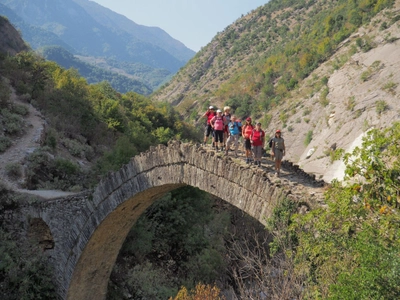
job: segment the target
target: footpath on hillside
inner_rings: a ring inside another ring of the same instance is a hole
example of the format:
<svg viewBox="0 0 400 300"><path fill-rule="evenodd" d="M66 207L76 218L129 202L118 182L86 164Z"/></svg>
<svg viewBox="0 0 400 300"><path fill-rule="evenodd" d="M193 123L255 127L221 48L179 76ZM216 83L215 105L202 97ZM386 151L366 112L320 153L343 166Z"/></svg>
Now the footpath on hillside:
<svg viewBox="0 0 400 300"><path fill-rule="evenodd" d="M0 153L0 177L2 182L10 189L17 192L34 195L46 199L50 199L72 195L77 193L66 192L57 190L28 190L19 188L19 181L11 178L7 175L7 166L13 164L23 165L25 158L40 146L42 136L45 129L45 121L41 113L32 106L19 100L14 90L12 89L11 99L12 103L24 106L28 108L28 114L24 119L25 125L23 129L24 133L13 140L12 144L4 153Z"/></svg>

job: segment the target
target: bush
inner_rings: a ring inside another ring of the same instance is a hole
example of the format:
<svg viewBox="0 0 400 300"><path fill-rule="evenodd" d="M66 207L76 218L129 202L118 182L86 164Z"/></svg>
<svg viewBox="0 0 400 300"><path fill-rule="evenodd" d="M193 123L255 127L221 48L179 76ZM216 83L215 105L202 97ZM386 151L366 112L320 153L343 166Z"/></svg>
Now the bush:
<svg viewBox="0 0 400 300"><path fill-rule="evenodd" d="M23 118L19 115L11 112L7 109L2 109L0 113L0 114L3 118L2 122L3 124L4 131L9 134L14 135L23 132L24 122Z"/></svg>
<svg viewBox="0 0 400 300"><path fill-rule="evenodd" d="M14 178L18 178L21 177L22 173L21 167L19 163L8 163L5 167L6 174L10 177Z"/></svg>
<svg viewBox="0 0 400 300"><path fill-rule="evenodd" d="M72 139L64 138L61 142L68 150L71 155L75 157L84 158L85 158L89 160L93 158L94 154L93 148L88 145L85 145L76 140Z"/></svg>
<svg viewBox="0 0 400 300"><path fill-rule="evenodd" d="M29 247L26 242L22 244L17 244L14 237L7 233L0 227L0 238L1 242L0 253L1 260L0 269L0 295L1 299L21 299L25 300L34 299L57 299L54 282L52 280L51 271L46 262L46 258L38 247Z"/></svg>
<svg viewBox="0 0 400 300"><path fill-rule="evenodd" d="M352 111L353 111L356 104L355 97L353 96L350 97L349 96L345 104L347 110Z"/></svg>
<svg viewBox="0 0 400 300"><path fill-rule="evenodd" d="M389 108L388 104L383 100L379 100L375 102L376 107L376 111L378 115L380 115L384 112Z"/></svg>
<svg viewBox="0 0 400 300"><path fill-rule="evenodd" d="M13 104L12 108L12 112L19 115L24 116L28 115L29 112L29 108L24 105L14 104Z"/></svg>
<svg viewBox="0 0 400 300"><path fill-rule="evenodd" d="M3 153L7 148L11 146L12 142L11 142L10 138L9 138L5 136L0 136L0 153Z"/></svg>
<svg viewBox="0 0 400 300"><path fill-rule="evenodd" d="M5 108L10 98L11 92L11 91L8 85L2 77L0 77L0 109Z"/></svg>
<svg viewBox="0 0 400 300"><path fill-rule="evenodd" d="M309 145L313 137L313 132L311 129L306 135L305 142L304 140L304 145L307 146Z"/></svg>

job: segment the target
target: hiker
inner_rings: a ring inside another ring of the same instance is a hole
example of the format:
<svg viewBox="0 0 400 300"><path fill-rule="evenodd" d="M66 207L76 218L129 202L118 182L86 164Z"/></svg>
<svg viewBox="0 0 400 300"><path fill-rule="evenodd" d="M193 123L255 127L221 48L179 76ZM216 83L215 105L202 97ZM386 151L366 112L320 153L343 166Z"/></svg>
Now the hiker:
<svg viewBox="0 0 400 300"><path fill-rule="evenodd" d="M226 150L225 155L228 156L228 152L231 144L235 145L234 146L234 153L235 157L239 156L237 152L239 143L239 137L241 133L240 129L241 125L241 123L237 121L236 117L234 114L231 118L231 120L228 125L228 133L229 135L227 139L226 146Z"/></svg>
<svg viewBox="0 0 400 300"><path fill-rule="evenodd" d="M265 133L261 128L261 123L258 122L252 132L250 140L253 147L254 163L256 165L261 166L262 149L264 148L265 140Z"/></svg>
<svg viewBox="0 0 400 300"><path fill-rule="evenodd" d="M207 143L207 140L211 133L213 139L214 136L213 129L210 123L211 120L216 114L213 106L209 106L208 110L206 111L202 117L208 118L207 119L207 123L205 128L204 137L204 141L203 143L204 147Z"/></svg>
<svg viewBox="0 0 400 300"><path fill-rule="evenodd" d="M282 159L285 154L285 145L284 140L281 135L281 131L279 129L275 131L275 136L272 141L271 155L273 155L275 159L275 167L276 175L278 176L280 175L281 163Z"/></svg>
<svg viewBox="0 0 400 300"><path fill-rule="evenodd" d="M219 150L218 144L221 148L221 151L223 151L223 143L224 123L224 118L222 115L222 111L218 109L217 112L216 116L213 117L210 121L210 123L214 131L214 142L216 151L220 151Z"/></svg>
<svg viewBox="0 0 400 300"><path fill-rule="evenodd" d="M244 139L244 146L245 150L246 162L247 164L251 163L252 159L251 143L250 138L254 127L251 122L252 122L252 118L248 117L245 124L242 128L242 135Z"/></svg>
<svg viewBox="0 0 400 300"><path fill-rule="evenodd" d="M229 135L228 123L229 124L231 120L231 112L230 114L231 108L229 106L225 106L223 110L224 110L223 116L224 118L224 144L226 148L227 139Z"/></svg>

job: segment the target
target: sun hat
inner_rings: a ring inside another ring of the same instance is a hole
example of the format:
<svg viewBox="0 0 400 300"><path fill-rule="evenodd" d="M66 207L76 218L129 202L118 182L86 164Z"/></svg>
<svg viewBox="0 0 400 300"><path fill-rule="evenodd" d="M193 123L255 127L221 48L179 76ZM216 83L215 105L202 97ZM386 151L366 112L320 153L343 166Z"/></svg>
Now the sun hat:
<svg viewBox="0 0 400 300"><path fill-rule="evenodd" d="M218 112L222 112L219 108L217 111L218 114Z"/></svg>

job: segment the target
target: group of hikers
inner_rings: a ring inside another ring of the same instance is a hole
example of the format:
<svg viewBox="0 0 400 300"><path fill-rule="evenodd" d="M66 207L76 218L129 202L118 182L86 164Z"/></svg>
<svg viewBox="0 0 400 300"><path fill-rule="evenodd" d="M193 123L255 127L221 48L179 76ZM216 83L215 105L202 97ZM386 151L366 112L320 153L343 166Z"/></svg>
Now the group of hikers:
<svg viewBox="0 0 400 300"><path fill-rule="evenodd" d="M212 138L212 147L217 151L225 151L225 155L229 156L230 147L233 146L234 156L238 157L239 140L242 136L244 144L245 160L247 164L253 163L257 166L261 166L261 160L265 143L265 132L263 131L259 122L253 125L251 117L247 117L244 124L236 116L231 114L231 109L228 105L224 107L223 112L219 109L215 110L214 106L209 106L208 110L202 116L207 119L204 135L204 145L206 145L210 135ZM275 136L269 140L269 146L271 150L271 155L275 161L275 171L277 176L280 176L281 162L285 153L285 144L279 129L275 131Z"/></svg>

